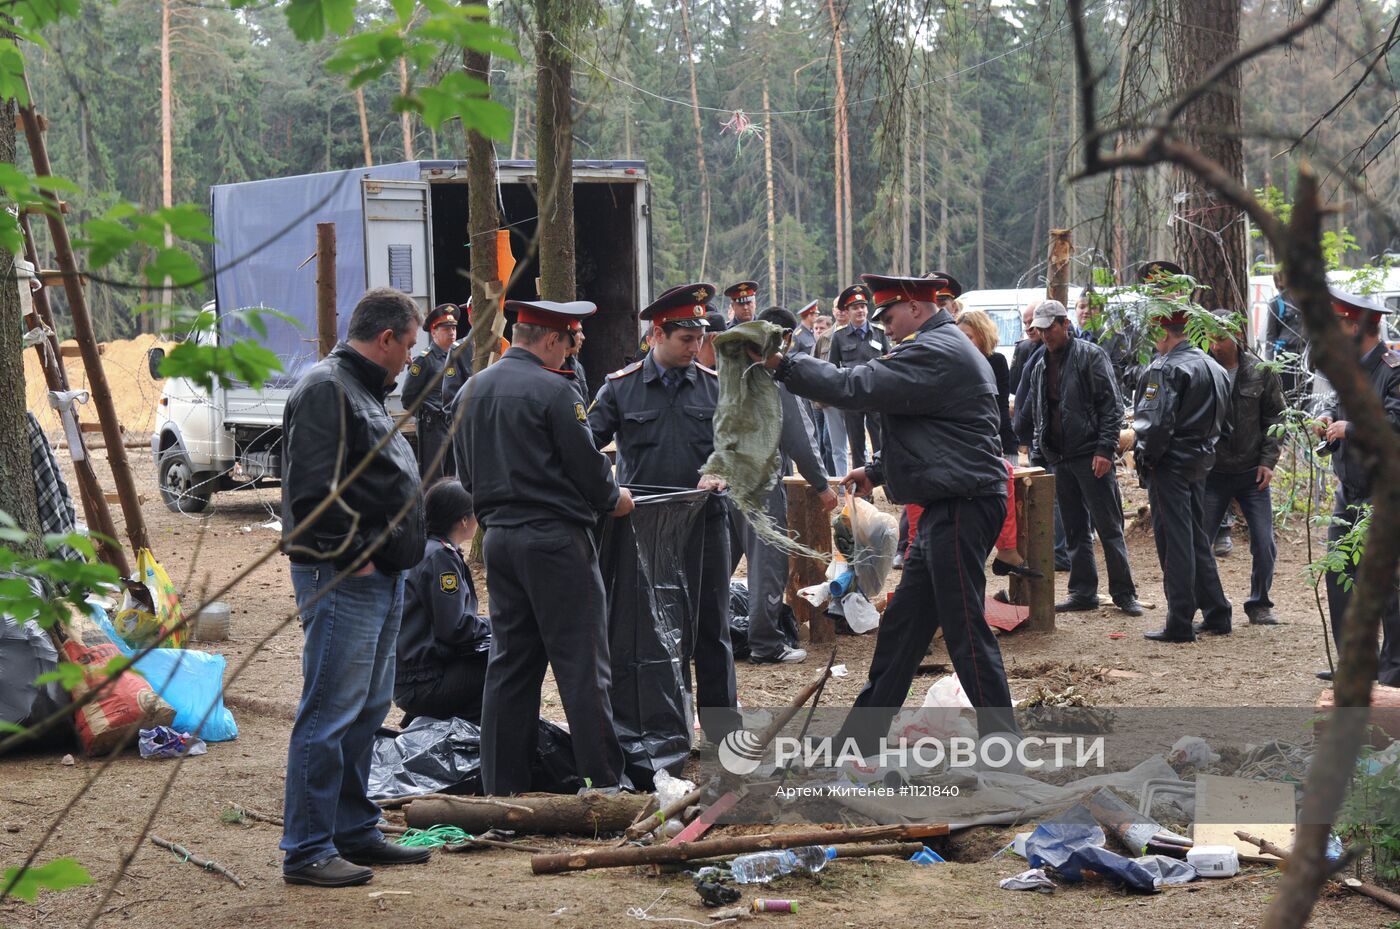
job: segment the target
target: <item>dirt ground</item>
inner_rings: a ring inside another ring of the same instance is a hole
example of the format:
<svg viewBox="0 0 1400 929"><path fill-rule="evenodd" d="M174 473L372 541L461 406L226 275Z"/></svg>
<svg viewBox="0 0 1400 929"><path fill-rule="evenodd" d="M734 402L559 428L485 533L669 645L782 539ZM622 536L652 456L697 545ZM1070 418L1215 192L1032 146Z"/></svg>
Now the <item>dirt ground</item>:
<svg viewBox="0 0 1400 929"><path fill-rule="evenodd" d="M103 926L289 927L374 924L599 927L630 924L643 907L652 918L706 919L686 878L625 869L548 877L531 877L527 855L506 850L437 856L425 866L381 870L369 886L332 891L287 887L280 878L279 828L265 824L225 825L219 815L235 803L274 814L281 810L289 722L267 708L294 708L300 686L300 633L287 619L293 599L285 559L275 555L226 598L233 608L230 639L212 647L229 658L229 674L252 654L248 668L227 686L233 706L255 698L263 710L235 709L241 736L185 763L150 830L228 867L248 884L245 891L148 844L139 847L129 870L96 921ZM1000 639L1015 696L1042 680L1084 679L1094 702L1109 705L1155 706L1312 705L1322 688L1312 673L1326 664L1312 590L1300 577L1305 558L1304 530L1299 523L1281 535L1275 597L1280 627L1249 627L1238 614L1235 635L1182 646L1150 644L1139 633L1162 626L1161 580L1149 531L1135 529L1128 540L1141 598L1158 605L1136 620L1111 609L1061 616L1054 634L1013 633ZM1018 858L985 861L921 867L884 858L837 862L817 877L789 878L744 896L790 897L802 901L799 915L760 917L793 926L889 927L936 919L957 925L1070 927L1149 923L1155 926L1258 926L1280 878L1277 871L1256 866L1226 881L1200 881L1148 898L1129 896L1096 882L1044 895L998 890L997 880L1022 869ZM35 906L10 899L0 906L0 926L61 928L89 924L103 890L151 814L175 763L144 761L132 753L112 764L64 819L40 859L74 855L92 872L99 886L43 895ZM276 490L220 496L206 518L172 515L159 502L149 453L132 449L152 538L172 577L188 592L225 584L278 540L266 523L278 507ZM66 767L60 751L42 751L0 761L0 867L21 861L100 766L80 754ZM814 672L814 658L802 666L738 666L740 700L751 707L783 704ZM861 687L875 638L842 636L836 660L851 671L828 685L826 704L849 703ZM1381 926L1393 916L1369 901L1345 895L1319 901L1314 926ZM1239 531L1234 555L1219 562L1226 591L1238 605L1248 588L1249 557ZM543 713L562 720L556 694L548 690ZM917 693L935 680L930 675L915 682ZM537 844L565 847L564 840L536 839Z"/></svg>

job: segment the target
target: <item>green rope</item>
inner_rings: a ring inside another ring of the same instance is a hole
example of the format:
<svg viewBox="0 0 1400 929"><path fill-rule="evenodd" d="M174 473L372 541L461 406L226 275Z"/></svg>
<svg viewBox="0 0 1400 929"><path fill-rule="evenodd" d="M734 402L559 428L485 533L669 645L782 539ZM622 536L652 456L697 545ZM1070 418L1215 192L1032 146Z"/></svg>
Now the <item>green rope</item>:
<svg viewBox="0 0 1400 929"><path fill-rule="evenodd" d="M438 848L447 845L462 844L476 838L459 827L439 824L424 830L410 829L396 840L395 844L406 847Z"/></svg>

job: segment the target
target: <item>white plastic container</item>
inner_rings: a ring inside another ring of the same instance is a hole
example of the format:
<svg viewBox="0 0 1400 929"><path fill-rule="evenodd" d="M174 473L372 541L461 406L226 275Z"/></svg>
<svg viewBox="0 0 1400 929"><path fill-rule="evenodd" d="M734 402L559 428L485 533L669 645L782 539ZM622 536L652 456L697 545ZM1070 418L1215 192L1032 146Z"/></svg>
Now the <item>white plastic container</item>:
<svg viewBox="0 0 1400 929"><path fill-rule="evenodd" d="M1239 862L1238 851L1233 846L1223 845L1195 846L1188 850L1186 860L1201 877L1214 878L1232 877L1239 872Z"/></svg>
<svg viewBox="0 0 1400 929"><path fill-rule="evenodd" d="M226 640L229 636L231 610L227 603L220 601L211 601L193 619L191 623L194 640L202 642L214 642Z"/></svg>

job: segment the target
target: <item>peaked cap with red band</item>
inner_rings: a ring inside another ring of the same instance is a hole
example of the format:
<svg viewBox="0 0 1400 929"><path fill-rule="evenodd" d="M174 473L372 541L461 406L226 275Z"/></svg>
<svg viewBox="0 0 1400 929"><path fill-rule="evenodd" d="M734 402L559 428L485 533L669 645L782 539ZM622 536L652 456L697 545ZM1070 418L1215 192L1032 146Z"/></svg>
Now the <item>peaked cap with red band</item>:
<svg viewBox="0 0 1400 929"><path fill-rule="evenodd" d="M590 316L597 312L597 306L591 302L583 301L564 302L507 300L504 304L504 311L516 314L516 322L564 331L568 331L583 318Z"/></svg>
<svg viewBox="0 0 1400 929"><path fill-rule="evenodd" d="M1329 291L1332 301L1334 313L1340 317L1350 320L1359 322L1365 319L1368 314L1387 315L1392 312L1388 307L1364 296L1351 294L1329 285Z"/></svg>
<svg viewBox="0 0 1400 929"><path fill-rule="evenodd" d="M429 311L425 320L425 329L430 332L447 321L457 325L461 309L455 304L443 302Z"/></svg>
<svg viewBox="0 0 1400 929"><path fill-rule="evenodd" d="M745 302L756 301L757 282L749 280L739 282L731 285L725 289L724 294L732 300Z"/></svg>
<svg viewBox="0 0 1400 929"><path fill-rule="evenodd" d="M852 303L862 300L869 304L871 295L870 289L863 284L856 284L848 287L843 290L838 297L837 306L843 308L847 307Z"/></svg>
<svg viewBox="0 0 1400 929"><path fill-rule="evenodd" d="M816 312L818 308L818 300L813 300L797 311L797 317L804 317Z"/></svg>
<svg viewBox="0 0 1400 929"><path fill-rule="evenodd" d="M945 281L944 286L940 288L939 295L948 295L955 299L961 296L963 292L963 287L954 277L942 271L933 271L924 275L923 278L932 280L935 279Z"/></svg>
<svg viewBox="0 0 1400 929"><path fill-rule="evenodd" d="M703 328L707 326L706 316L709 311L708 303L715 293L714 285L707 283L693 283L670 288L639 313L639 318L659 325L671 323L687 328Z"/></svg>
<svg viewBox="0 0 1400 929"><path fill-rule="evenodd" d="M900 302L911 301L934 303L938 293L948 287L949 281L944 278L917 278L862 274L861 278L869 287L872 294L873 310L870 317L872 321L877 320L884 310Z"/></svg>

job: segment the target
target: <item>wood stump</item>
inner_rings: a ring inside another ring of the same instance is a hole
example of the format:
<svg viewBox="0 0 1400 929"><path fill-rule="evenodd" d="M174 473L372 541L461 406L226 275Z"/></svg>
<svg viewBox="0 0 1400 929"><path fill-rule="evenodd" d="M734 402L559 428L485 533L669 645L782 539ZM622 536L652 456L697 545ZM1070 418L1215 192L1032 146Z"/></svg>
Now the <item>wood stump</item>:
<svg viewBox="0 0 1400 929"><path fill-rule="evenodd" d="M788 527L799 543L812 550L829 554L832 550L832 538L830 516L822 507L818 494L802 477L783 477L787 503ZM825 579L826 565L815 559L793 555L790 560L785 600L791 607L799 624L807 623L810 644L830 643L835 640L834 620L822 610L813 607L796 595L799 589L819 583Z"/></svg>

